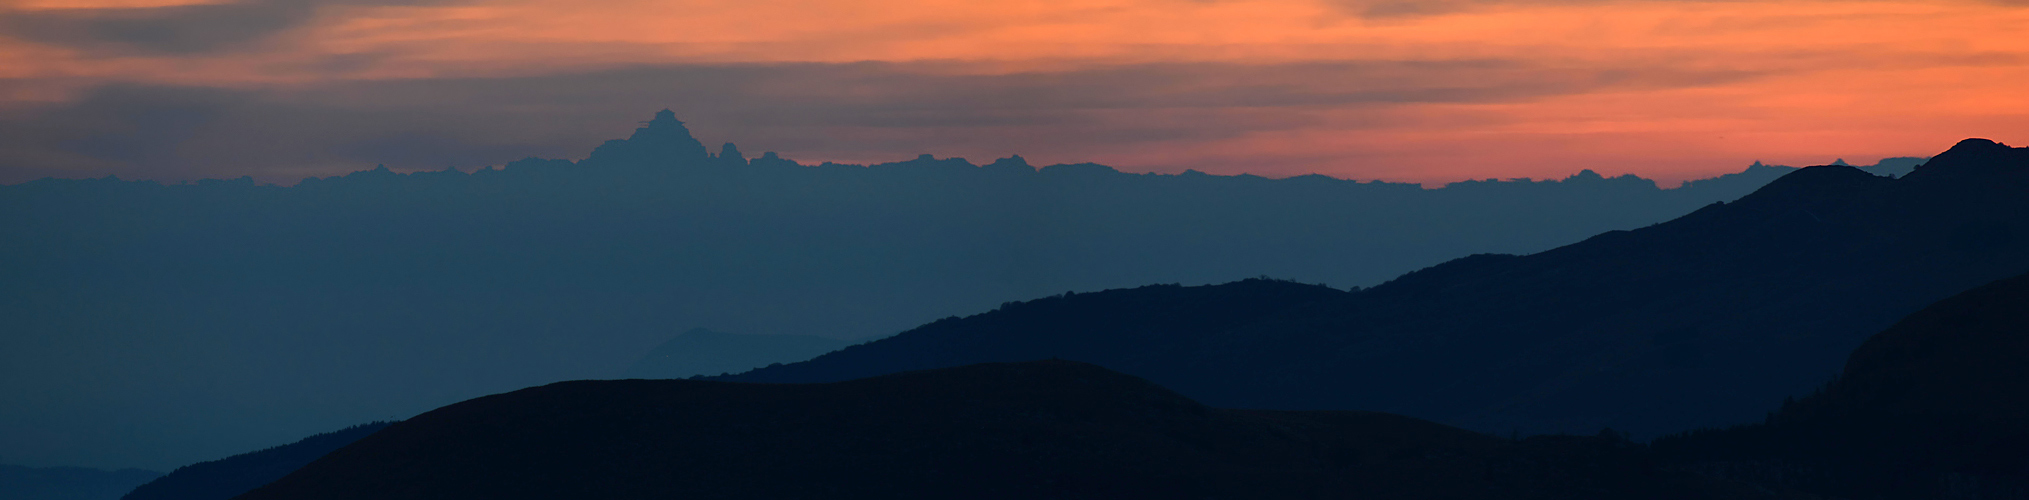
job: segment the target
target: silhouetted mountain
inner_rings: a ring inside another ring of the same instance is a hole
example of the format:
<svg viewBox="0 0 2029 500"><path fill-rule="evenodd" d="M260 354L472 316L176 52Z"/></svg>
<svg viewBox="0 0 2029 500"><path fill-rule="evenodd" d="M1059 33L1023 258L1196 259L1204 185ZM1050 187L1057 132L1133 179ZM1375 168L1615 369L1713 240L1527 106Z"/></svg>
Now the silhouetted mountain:
<svg viewBox="0 0 2029 500"><path fill-rule="evenodd" d="M141 485L125 495L121 500L227 500L278 479L329 453L389 426L393 422L373 422L308 437L293 443L186 466Z"/></svg>
<svg viewBox="0 0 2029 500"><path fill-rule="evenodd" d="M1174 346L1201 344L1214 334L1261 320L1281 311L1346 296L1348 292L1323 286L1266 279L1251 279L1226 284L1201 286L1159 285L1081 294L1071 293L1023 302L1009 302L993 311L964 318L950 317L877 341L847 347L808 362L784 364L721 379L751 382L829 382L855 379L904 371L952 367L976 363L1058 358L1091 362L1157 380L1185 380L1197 377L1198 371L1171 358Z"/></svg>
<svg viewBox="0 0 2029 500"><path fill-rule="evenodd" d="M1756 161L1742 172L1726 174L1713 178L1685 181L1679 188L1721 190L1744 195L1762 187L1777 178L1795 171L1795 167L1776 165L1769 165ZM1739 195L1730 198L1714 201L1725 201L1739 198Z"/></svg>
<svg viewBox="0 0 2029 500"><path fill-rule="evenodd" d="M1046 361L983 365L901 374L834 384L783 385L677 380L584 381L559 383L461 402L403 421L240 499L830 498L1750 498L1708 480L1658 469L1642 459L1639 448L1613 438L1534 438L1519 443L1409 418L1378 413L1240 411L1209 408L1140 379L1080 363Z"/></svg>
<svg viewBox="0 0 2029 500"><path fill-rule="evenodd" d="M0 365L25 376L0 377L0 402L76 394L0 414L0 449L44 463L171 467L362 421L412 415L452 401L560 380L612 377L663 341L671 325L703 325L752 334L802 334L855 339L887 334L955 313L986 310L1010 299L1161 283L1207 284L1265 275L1311 283L1365 286L1451 258L1477 253L1540 251L1610 229L1639 227L1747 193L1783 170L1768 167L1665 191L1646 179L1585 172L1562 180L1483 180L1428 190L1413 184L1349 181L1314 175L1285 179L1201 174L1137 175L1094 164L1034 166L1015 156L979 166L962 159L929 157L875 165L802 165L769 152L749 161L736 145L708 149L671 113L659 113L629 138L604 144L585 161L528 159L494 169L400 173L386 167L277 188L243 178L172 185L111 179L47 180L0 187L0 313L10 332L0 338Z"/></svg>
<svg viewBox="0 0 2029 500"><path fill-rule="evenodd" d="M137 469L126 469L114 471L75 467L54 467L38 468L0 464L0 499L15 500L114 500L138 485L161 476L159 472Z"/></svg>
<svg viewBox="0 0 2029 500"><path fill-rule="evenodd" d="M1819 393L1783 406L1764 423L1721 430L1705 430L1659 439L1654 447L1659 457L1711 475L1851 499L2029 499L2029 363L2029 276L2020 276L1973 289L1925 308L1871 338L1852 354L1841 376Z"/></svg>
<svg viewBox="0 0 2029 500"><path fill-rule="evenodd" d="M1228 285L1201 289L1226 296L1179 306L1159 287L1092 294L941 322L801 362L729 377L729 381L814 382L999 359L997 352L1045 353L1120 369L1219 406L1291 409L1365 409L1410 415L1489 432L1575 432L1609 426L1645 435L1756 420L1771 403L1817 386L1867 336L1931 302L1991 280L2029 271L2029 151L1974 138L1960 143L1899 180L1870 175L1849 167L1812 167L1796 171L1733 203L1715 204L1673 221L1632 231L1612 231L1575 244L1528 256L1479 255L1447 262L1368 289L1270 311L1232 323L1205 323L1168 338L1129 328L1091 325L1132 324L1176 310L1214 316L1269 287ZM1145 345L1133 350L1089 349L1117 344ZM1077 315L1055 311L1083 307Z"/></svg>
<svg viewBox="0 0 2029 500"><path fill-rule="evenodd" d="M593 151L587 161L594 163L631 166L660 166L667 167L693 165L707 162L711 158L702 143L694 138L686 126L676 118L672 111L666 109L659 112L626 140L609 140Z"/></svg>
<svg viewBox="0 0 2029 500"><path fill-rule="evenodd" d="M1876 175L1899 178L1913 171L1916 167L1925 163L1929 158L1909 157L1892 157L1882 159L1873 165L1856 167L1864 171Z"/></svg>
<svg viewBox="0 0 2029 500"><path fill-rule="evenodd" d="M717 375L742 372L774 364L806 360L848 345L848 341L804 335L764 335L720 333L696 327L660 345L622 373L625 378L685 378L697 375Z"/></svg>

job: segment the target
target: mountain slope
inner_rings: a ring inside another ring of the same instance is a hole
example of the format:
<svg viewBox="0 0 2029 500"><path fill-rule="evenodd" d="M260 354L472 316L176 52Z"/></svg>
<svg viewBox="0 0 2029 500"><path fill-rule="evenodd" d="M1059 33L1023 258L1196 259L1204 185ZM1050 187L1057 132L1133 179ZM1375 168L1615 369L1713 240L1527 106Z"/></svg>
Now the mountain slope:
<svg viewBox="0 0 2029 500"><path fill-rule="evenodd" d="M695 327L659 345L623 372L624 378L683 378L699 375L713 375L742 372L773 364L806 360L848 345L849 341L805 335L766 335L722 333Z"/></svg>
<svg viewBox="0 0 2029 500"><path fill-rule="evenodd" d="M1265 279L1252 279L1219 285L1196 286L1158 285L1081 294L1071 293L1024 302L1009 302L996 310L962 319L954 317L934 322L888 338L835 351L802 363L791 363L722 379L752 382L834 382L903 371L950 367L985 362L1004 362L1058 358L1102 364L1110 368L1169 379L1189 376L1189 368L1172 366L1163 356L1164 346L1194 342L1225 329L1237 327L1301 305L1343 297L1348 293L1324 286Z"/></svg>
<svg viewBox="0 0 2029 500"><path fill-rule="evenodd" d="M331 452L387 427L391 422L373 422L308 437L293 443L186 466L141 485L125 495L121 500L226 500L278 479Z"/></svg>
<svg viewBox="0 0 2029 500"><path fill-rule="evenodd" d="M1898 180L1870 175L1847 166L1810 167L1792 173L1733 203L1715 204L1675 220L1632 231L1611 231L1572 245L1528 256L1480 255L1448 262L1342 297L1300 305L1236 325L1205 325L1202 333L1152 345L1128 365L1115 358L1065 356L1124 370L1219 406L1288 409L1362 409L1405 414L1492 432L1581 432L1607 426L1647 435L1752 420L1785 396L1806 392L1831 373L1864 338L1928 303L1994 279L2029 271L2029 151L1970 138ZM1100 318L1149 316L1160 302L1086 315L1069 324L1038 321L1010 329L985 314L940 326L937 340L897 336L800 363L758 370L730 380L783 381L834 380L930 365L981 361L977 352L957 347L923 351L904 342L1004 346L1055 345L1058 330ZM1109 343L1113 334L1096 329L1085 342Z"/></svg>
<svg viewBox="0 0 2029 500"><path fill-rule="evenodd" d="M1660 458L1712 474L1763 483L1767 487L1802 489L1841 498L1874 499L1962 498L2029 499L2029 363L2029 274L1982 286L1931 305L1867 340L1850 358L1841 376L1821 392L1786 405L1761 424L1680 434L1657 440L1654 448Z"/></svg>
<svg viewBox="0 0 2029 500"><path fill-rule="evenodd" d="M1693 477L1662 471L1639 459L1639 450L1608 438L1537 438L1517 443L1400 416L1363 412L1272 412L1211 409L1137 378L1078 362L1040 362L979 365L893 375L833 384L749 384L683 380L582 381L553 384L454 404L394 425L240 499L841 498L1744 498L1738 491Z"/></svg>

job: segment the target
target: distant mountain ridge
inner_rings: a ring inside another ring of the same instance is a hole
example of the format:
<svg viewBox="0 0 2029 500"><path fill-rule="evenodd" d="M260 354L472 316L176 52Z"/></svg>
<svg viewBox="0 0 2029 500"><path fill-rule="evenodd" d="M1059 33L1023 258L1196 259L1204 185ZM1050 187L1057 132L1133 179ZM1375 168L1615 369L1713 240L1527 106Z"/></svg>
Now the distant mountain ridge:
<svg viewBox="0 0 2029 500"><path fill-rule="evenodd" d="M1797 170L1734 203L1717 203L1675 220L1632 231L1614 231L1532 256L1478 255L1440 264L1346 296L1297 305L1233 326L1219 326L1128 354L1087 352L1070 358L1122 369L1215 405L1250 408L1375 410L1426 418L1488 432L1577 432L1609 426L1646 435L1748 421L1781 398L1805 392L1825 378L1864 338L1925 305L1987 281L2029 271L2029 150L1969 138L1897 180L1834 165ZM972 347L984 343L1022 346L1031 351L1076 351L1081 343L1109 343L1107 337L1067 339L1053 332L1078 322L1004 327L1022 321L997 312L950 320L798 363L727 377L738 381L815 382L983 361ZM1139 289L1080 295L1125 305L1079 317L1079 322L1148 314L1161 300L1134 306Z"/></svg>
<svg viewBox="0 0 2029 500"><path fill-rule="evenodd" d="M0 415L0 448L45 463L171 467L263 446L273 439L416 413L456 400L560 380L613 377L664 340L671 325L704 325L744 333L870 338L957 313L986 310L1011 299L1164 283L1223 283L1262 275L1341 287L1373 284L1451 258L1478 253L1540 251L1608 230L1640 227L1745 194L1783 171L1769 166L1668 191L1645 179L1585 172L1556 181L1481 180L1431 190L1408 184L1301 177L1127 174L1094 163L1034 167L1017 156L977 165L962 159L929 157L875 165L802 165L769 153L750 159L735 146L704 147L672 113L660 113L627 139L607 143L581 161L531 159L484 170L398 173L382 168L276 188L240 178L175 185L107 179L38 181L0 187L0 311L15 332L0 338L0 365L36 376L0 377L0 401L54 393L91 395ZM105 428L130 429L149 443L107 438Z"/></svg>

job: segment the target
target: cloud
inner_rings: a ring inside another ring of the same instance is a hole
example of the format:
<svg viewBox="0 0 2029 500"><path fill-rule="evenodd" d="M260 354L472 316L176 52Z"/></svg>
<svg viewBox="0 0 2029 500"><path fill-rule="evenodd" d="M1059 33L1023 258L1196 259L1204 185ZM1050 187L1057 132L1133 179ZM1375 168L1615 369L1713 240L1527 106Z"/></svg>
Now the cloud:
<svg viewBox="0 0 2029 500"><path fill-rule="evenodd" d="M0 31L12 37L33 42L74 48L102 54L186 55L227 51L251 45L312 20L321 8L336 5L376 5L423 3L409 0L254 0L245 2L130 8L82 8L15 10L0 18Z"/></svg>
<svg viewBox="0 0 2029 500"><path fill-rule="evenodd" d="M198 132L214 125L227 110L246 101L246 96L237 92L210 88L110 86L94 93L90 99L0 122L0 168L36 171L115 171L130 176L141 172L136 167L146 165L172 177L194 173L179 151Z"/></svg>
<svg viewBox="0 0 2029 500"><path fill-rule="evenodd" d="M208 52L255 40L307 20L311 14L310 5L298 3L264 4L197 5L134 9L56 10L13 14L9 16L5 27L10 34L32 41L102 51L134 51L176 53Z"/></svg>
<svg viewBox="0 0 2029 500"><path fill-rule="evenodd" d="M1468 10L1476 7L1496 4L1498 0L1344 0L1339 5L1363 17L1380 19L1448 14Z"/></svg>

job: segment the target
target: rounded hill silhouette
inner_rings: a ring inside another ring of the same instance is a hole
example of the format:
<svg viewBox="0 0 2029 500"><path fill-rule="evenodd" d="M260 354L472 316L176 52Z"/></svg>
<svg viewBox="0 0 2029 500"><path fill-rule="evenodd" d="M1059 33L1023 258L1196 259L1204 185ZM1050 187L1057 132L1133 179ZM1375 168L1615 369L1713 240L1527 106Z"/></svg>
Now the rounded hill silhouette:
<svg viewBox="0 0 2029 500"><path fill-rule="evenodd" d="M1518 443L1396 415L1360 412L1267 412L1212 409L1140 379L1079 362L1041 361L950 368L827 384L752 384L685 380L567 381L459 403L392 425L239 500L387 499L724 498L1536 498L1751 498L1739 491L1649 466L1626 443L1606 438L1539 438Z"/></svg>

